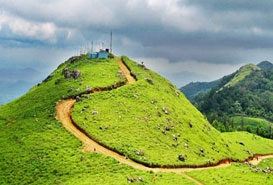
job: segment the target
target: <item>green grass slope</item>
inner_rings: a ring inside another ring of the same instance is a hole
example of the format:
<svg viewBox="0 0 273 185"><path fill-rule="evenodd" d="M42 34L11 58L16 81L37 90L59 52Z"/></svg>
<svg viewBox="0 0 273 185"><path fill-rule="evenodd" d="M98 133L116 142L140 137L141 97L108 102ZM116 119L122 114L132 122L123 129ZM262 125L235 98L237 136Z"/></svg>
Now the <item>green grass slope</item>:
<svg viewBox="0 0 273 185"><path fill-rule="evenodd" d="M233 124L234 130L245 130L251 133L255 133L262 136L266 137L267 136L272 136L273 128L272 130L273 125L272 122L270 122L264 119L260 118L256 118L244 116L235 116L231 118Z"/></svg>
<svg viewBox="0 0 273 185"><path fill-rule="evenodd" d="M123 60L137 78L137 82L112 91L93 94L88 98L83 99L81 102L76 103L72 116L73 120L82 128L94 139L100 143L139 162L147 165L160 166L193 166L214 164L224 158L231 158L235 160L243 160L249 156L245 152L239 151L232 153L233 148L237 148L238 143L234 142L227 143L229 139L225 140L220 133L209 124L204 117L185 97L179 90L168 81L157 74L130 60L126 57L122 57ZM254 153L265 153L269 150L255 150L255 147L250 146L244 150L250 150ZM185 156L185 161L181 162L178 158L179 153ZM151 79L153 83L151 84L145 79ZM93 110L98 111L98 114L92 114ZM163 112L166 107L167 113Z"/></svg>
<svg viewBox="0 0 273 185"><path fill-rule="evenodd" d="M160 173L154 178L154 173L136 170L129 166L123 165L109 157L94 153L85 153L81 151L82 145L80 141L70 133L55 119L56 111L56 104L59 100L83 94L82 100L76 103L73 113L73 118L79 126L86 130L92 137L101 143L141 163L163 165L199 165L208 164L208 160L215 162L223 158L243 159L254 153L272 153L273 142L254 136L241 133L226 135L221 134L211 126L204 118L172 84L155 73L142 67L125 57L123 59L138 79L136 83L124 86L112 91L86 95L90 90L100 87L109 87L121 82L125 82L124 78L120 73L117 62L113 59L88 60L87 56L73 57L61 65L45 80L40 84L34 87L26 94L10 103L0 107L0 185L27 184L105 184L118 185L128 184L127 177L137 178L141 177L145 180L136 184L194 184L180 175L172 173ZM66 79L62 73L66 67L68 71L79 70L82 75L76 79ZM184 155L186 160L182 162L177 159L178 154ZM100 113L96 115L90 114L94 109ZM135 151L143 151L143 155L137 155ZM151 79L153 84L148 83L145 78ZM238 143L244 141L245 147ZM172 139L175 134L177 140ZM264 147L257 147L258 143ZM166 134L161 133L164 129Z"/></svg>
<svg viewBox="0 0 273 185"><path fill-rule="evenodd" d="M128 166L122 165L113 159L94 153L84 153L79 150L81 146L81 142L71 134L67 132L59 122L55 120L55 110L56 102L60 99L70 97L80 93L86 91L86 86L96 87L105 86L109 86L119 81L125 81L117 75L119 69L117 63L113 60L88 60L85 55L75 61L75 57L70 59L55 71L42 83L38 86L33 87L27 94L16 100L10 103L0 107L0 185L59 184L109 184L113 185L128 184L127 177L142 177L144 180L143 184L177 184L177 182L184 184L193 184L182 176L173 174L162 174L152 183L153 173L136 170ZM70 79L65 79L62 74L63 68L68 68L69 70L78 69L82 71L82 76L78 80Z"/></svg>
<svg viewBox="0 0 273 185"><path fill-rule="evenodd" d="M234 163L229 167L217 169L210 169L201 171L197 171L189 172L188 174L201 182L206 185L220 185L218 184L225 185L225 184L232 185L236 185L240 184L249 185L270 184L273 184L273 178L272 173L263 173L262 171L256 172L256 168L251 168L249 165L245 164L238 163Z"/></svg>
<svg viewBox="0 0 273 185"><path fill-rule="evenodd" d="M227 88L232 87L239 83L239 82L243 80L254 71L260 70L261 69L257 66L253 64L248 64L242 67L238 70L233 78L220 89L219 90L220 92L223 88Z"/></svg>

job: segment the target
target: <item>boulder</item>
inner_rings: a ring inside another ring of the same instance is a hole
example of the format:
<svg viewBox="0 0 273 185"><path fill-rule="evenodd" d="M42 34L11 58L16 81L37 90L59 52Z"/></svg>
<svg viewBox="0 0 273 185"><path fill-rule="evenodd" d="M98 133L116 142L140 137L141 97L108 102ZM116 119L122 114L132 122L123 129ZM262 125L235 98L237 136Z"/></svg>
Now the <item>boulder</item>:
<svg viewBox="0 0 273 185"><path fill-rule="evenodd" d="M185 161L185 160L184 156L180 154L179 156L178 154L178 159L183 162Z"/></svg>

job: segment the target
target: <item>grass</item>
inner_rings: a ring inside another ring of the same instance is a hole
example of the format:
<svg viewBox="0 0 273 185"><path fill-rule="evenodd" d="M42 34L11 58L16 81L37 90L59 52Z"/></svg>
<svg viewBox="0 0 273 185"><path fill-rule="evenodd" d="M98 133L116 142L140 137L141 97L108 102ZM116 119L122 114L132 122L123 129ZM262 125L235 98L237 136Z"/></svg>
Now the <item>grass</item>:
<svg viewBox="0 0 273 185"><path fill-rule="evenodd" d="M268 158L270 159L265 159L260 162L258 166L259 167L265 169L268 167L273 168L273 159L272 159Z"/></svg>
<svg viewBox="0 0 273 185"><path fill-rule="evenodd" d="M76 103L72 115L73 120L82 128L89 133L91 137L100 143L139 162L147 165L162 166L190 166L207 165L211 163L215 163L224 158L231 158L235 160L243 160L255 153L262 153L271 152L272 141L268 143L267 150L261 150L250 145L244 147L240 145L236 138L241 137L243 142L252 142L256 145L265 140L257 136L258 140L252 140L253 136L242 133L232 135L222 134L215 130L193 106L189 102L171 83L155 73L149 70L143 70L143 66L137 64L125 57L122 58L138 79L136 83L119 88L110 92L103 92L96 94L92 94L90 98L83 99L83 101ZM178 155L183 154L186 158L185 162L178 161ZM150 78L154 84L149 84L145 79ZM168 114L164 113L163 107L168 108ZM95 109L100 114L91 115ZM142 151L145 155L138 155L137 151ZM175 135L178 140L173 140ZM165 129L165 134L161 133ZM167 126L170 130L166 131ZM250 150L251 153L245 152Z"/></svg>
<svg viewBox="0 0 273 185"><path fill-rule="evenodd" d="M0 107L0 184L4 185L31 184L80 184L98 184L113 185L128 184L127 177L142 177L144 182L135 184L178 184L191 184L189 181L177 174L162 174L152 183L154 173L136 170L128 166L122 165L113 159L97 154L83 153L80 149L82 145L80 141L65 129L55 118L55 110L56 102L60 99L70 97L85 92L87 85L92 88L104 86L109 86L119 81L126 80L117 75L119 69L117 63L113 60L89 60L84 55L73 63L73 58L62 64L52 73L46 81L34 87L25 95L7 104ZM82 76L78 80L70 79L65 79L62 74L64 68L71 70L77 69L82 72Z"/></svg>
<svg viewBox="0 0 273 185"><path fill-rule="evenodd" d="M180 175L172 173L158 173L153 183L154 173L136 170L128 166L120 164L112 158L93 153L85 153L81 151L82 146L81 142L64 128L55 118L56 111L55 107L58 100L76 96L86 92L88 86L92 89L98 87L106 87L126 80L119 75L119 67L114 59L95 60L88 60L86 56L81 56L75 60L74 56L62 64L42 83L33 87L27 94L7 104L0 107L0 184L6 185L21 184L77 184L81 185L88 184L100 184L113 185L128 184L127 177L137 178L142 177L145 182L138 182L134 184L194 184ZM272 143L257 136L249 135L242 133L221 134L206 121L203 115L194 108L184 96L168 81L150 70L145 70L134 62L123 56L123 59L138 79L136 83L124 86L112 91L82 96L82 101L77 102L73 114L73 119L93 137L100 142L142 163L164 165L192 165L207 164L209 159L213 162L225 157L243 158L247 156L245 149L249 150L253 153L272 153ZM83 74L77 79L65 79L62 72L65 67L70 71L78 69ZM182 153L186 158L186 162L181 162L176 157ZM143 156L136 155L136 149L144 152ZM163 135L162 131L167 125L170 130ZM97 115L90 114L94 110L100 111ZM152 79L153 84L148 83L146 78ZM241 146L238 141L245 143L245 147ZM173 140L173 135L177 135L177 141ZM163 107L167 108L168 114L163 111ZM204 151L199 151L202 146ZM87 106L84 112L83 106Z"/></svg>
<svg viewBox="0 0 273 185"><path fill-rule="evenodd" d="M257 133L257 129L270 130L271 130L270 127L272 128L273 124L270 122L264 119L260 118L256 118L244 116L235 116L231 118L233 122L234 128L236 130L246 130L252 133Z"/></svg>
<svg viewBox="0 0 273 185"><path fill-rule="evenodd" d="M167 165L192 165L205 164L210 160L215 162L224 156L220 154L211 148L214 142L218 141L216 146L225 145L221 140L220 133L216 130L206 121L201 113L196 110L179 90L168 81L150 70L143 70L143 67L125 58L126 63L139 80L136 83L119 88L110 92L104 92L91 95L90 99L87 98L80 102L76 103L72 116L73 120L81 127L88 132L91 137L101 143L142 163L162 166ZM178 159L180 152L188 157L185 163L181 163ZM143 151L145 156L137 155L135 151ZM145 79L150 78L154 84L149 84ZM163 107L168 108L168 114L164 113ZM91 114L95 110L100 113L96 115ZM203 154L199 149L202 148L206 150ZM167 126L171 130L163 132ZM82 111L84 107L88 107L86 111ZM172 138L177 136L177 142ZM184 147L187 143L188 147Z"/></svg>
<svg viewBox="0 0 273 185"><path fill-rule="evenodd" d="M228 143L230 151L229 155L234 159L243 160L247 158L248 156L252 156L255 154L272 154L273 143L271 139L266 139L251 133L245 132L226 132L228 133L223 133L221 134L224 139L228 141Z"/></svg>
<svg viewBox="0 0 273 185"><path fill-rule="evenodd" d="M196 171L188 172L187 174L195 178L201 182L206 185L236 185L240 184L249 185L272 184L273 183L273 179L272 174L265 174L261 172L256 172L250 169L250 166L245 164L238 163L234 163L229 167L217 169L212 169L200 171Z"/></svg>
<svg viewBox="0 0 273 185"><path fill-rule="evenodd" d="M240 68L238 72L236 74L232 79L232 80L228 82L228 83L223 86L227 88L237 85L236 84L244 79L254 71L259 70L260 70L260 68L253 64L250 64L246 65ZM221 89L223 88L219 89L219 91L223 90Z"/></svg>

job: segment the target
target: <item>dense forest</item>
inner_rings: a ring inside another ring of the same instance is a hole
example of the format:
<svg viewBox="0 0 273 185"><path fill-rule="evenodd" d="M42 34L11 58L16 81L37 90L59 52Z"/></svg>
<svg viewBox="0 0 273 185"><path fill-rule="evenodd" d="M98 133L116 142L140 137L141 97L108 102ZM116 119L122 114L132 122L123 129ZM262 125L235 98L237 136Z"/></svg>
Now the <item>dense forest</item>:
<svg viewBox="0 0 273 185"><path fill-rule="evenodd" d="M241 116L243 118L240 122L241 126L239 130L245 130L251 132L267 137L272 138L271 125L265 124L261 127L250 126L245 126L244 117L261 118L265 119L272 122L273 118L273 71L264 69L254 70L242 80L232 86L224 86L229 82L236 76L238 72L228 76L224 77L218 85L213 88L207 93L202 93L195 97L193 102L198 109L207 116L207 119L217 128L222 131L229 131L238 130L236 126L238 124L238 120L235 124L233 117L237 116Z"/></svg>

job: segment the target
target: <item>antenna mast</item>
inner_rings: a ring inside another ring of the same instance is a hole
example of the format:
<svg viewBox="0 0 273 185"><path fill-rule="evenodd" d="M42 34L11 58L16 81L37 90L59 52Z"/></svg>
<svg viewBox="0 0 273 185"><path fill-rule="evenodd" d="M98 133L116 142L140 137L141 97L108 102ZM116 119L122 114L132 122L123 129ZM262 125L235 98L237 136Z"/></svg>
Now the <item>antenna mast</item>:
<svg viewBox="0 0 273 185"><path fill-rule="evenodd" d="M111 29L110 38L110 53L112 53L112 31Z"/></svg>

